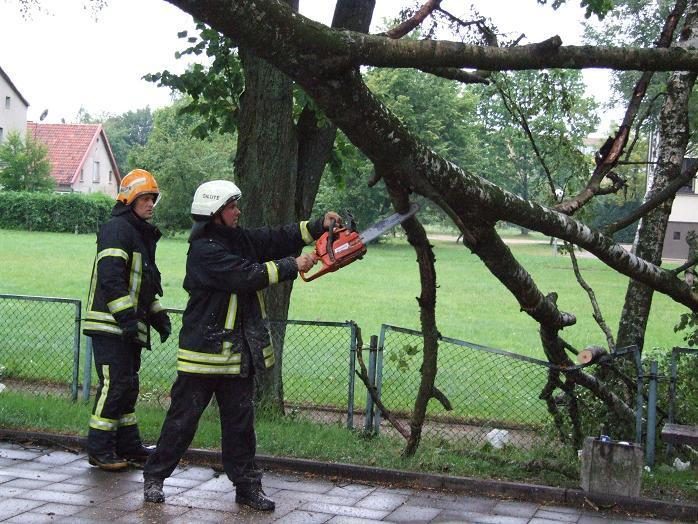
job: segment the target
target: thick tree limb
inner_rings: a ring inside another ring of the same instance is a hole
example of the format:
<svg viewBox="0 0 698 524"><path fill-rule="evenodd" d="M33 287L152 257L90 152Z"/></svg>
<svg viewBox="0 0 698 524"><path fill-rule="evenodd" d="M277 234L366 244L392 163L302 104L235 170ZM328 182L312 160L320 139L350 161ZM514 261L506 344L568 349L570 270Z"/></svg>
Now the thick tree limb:
<svg viewBox="0 0 698 524"><path fill-rule="evenodd" d="M674 179L665 187L660 191L653 195L641 205L626 216L613 223L607 225L602 230L606 235L610 235L632 224L648 213L662 204L668 199L674 196L679 189L695 176L698 171L698 160L694 159L684 159L684 164L680 175Z"/></svg>
<svg viewBox="0 0 698 524"><path fill-rule="evenodd" d="M382 67L436 67L481 68L487 70L516 70L554 68L580 69L587 68L607 68L619 70L658 71L698 71L698 52L679 48L657 49L622 48L591 46L561 46L561 39L555 36L546 43L506 48L477 46L445 41L405 41L348 31L334 30L291 11L288 7L271 0L166 0L230 37L235 44L243 44L260 57L272 62L292 77L298 76L309 64L313 64L316 74L329 77L362 65Z"/></svg>

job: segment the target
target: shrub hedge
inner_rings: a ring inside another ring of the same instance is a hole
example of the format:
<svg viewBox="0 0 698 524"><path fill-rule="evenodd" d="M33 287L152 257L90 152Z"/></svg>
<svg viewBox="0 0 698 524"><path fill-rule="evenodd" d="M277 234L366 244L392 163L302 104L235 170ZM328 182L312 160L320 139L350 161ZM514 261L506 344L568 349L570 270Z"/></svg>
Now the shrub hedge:
<svg viewBox="0 0 698 524"><path fill-rule="evenodd" d="M114 199L103 194L57 193L0 191L0 229L10 229L36 231L90 233L96 232L100 224L106 221L109 217L114 203Z"/></svg>

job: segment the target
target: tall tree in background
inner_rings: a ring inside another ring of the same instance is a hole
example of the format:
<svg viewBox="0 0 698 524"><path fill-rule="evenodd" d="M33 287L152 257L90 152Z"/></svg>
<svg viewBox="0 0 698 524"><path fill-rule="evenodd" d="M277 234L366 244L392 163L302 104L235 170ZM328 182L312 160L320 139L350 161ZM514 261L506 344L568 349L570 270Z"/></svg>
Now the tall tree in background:
<svg viewBox="0 0 698 524"><path fill-rule="evenodd" d="M129 162L132 166L146 169L156 174L162 197L156 210L159 227L169 233L185 230L191 228L190 207L194 192L200 183L213 179L233 180L232 160L235 154L235 144L228 135L214 134L205 138L198 138L191 132L203 121L199 115L182 113L181 108L187 105L188 100L181 100L169 107L156 110L153 116L153 125L147 141L144 146L134 146L129 152Z"/></svg>
<svg viewBox="0 0 698 524"><path fill-rule="evenodd" d="M120 115L108 117L102 122L120 172L123 176L132 169L139 166L133 163L129 163L129 153L133 148L145 146L147 142L154 125L154 116L149 107L129 111Z"/></svg>
<svg viewBox="0 0 698 524"><path fill-rule="evenodd" d="M23 140L19 133L11 132L0 145L0 183L1 189L11 191L53 191L55 187L55 180L50 176L51 166L48 157L48 151L45 145L28 135Z"/></svg>

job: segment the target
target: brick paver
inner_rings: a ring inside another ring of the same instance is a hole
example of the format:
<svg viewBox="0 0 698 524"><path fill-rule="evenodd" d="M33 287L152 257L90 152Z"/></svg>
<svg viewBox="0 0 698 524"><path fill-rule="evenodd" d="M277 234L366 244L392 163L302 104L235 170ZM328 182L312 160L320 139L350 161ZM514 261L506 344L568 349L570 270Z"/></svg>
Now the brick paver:
<svg viewBox="0 0 698 524"><path fill-rule="evenodd" d="M164 523L218 522L358 524L377 522L403 522L426 523L467 522L486 524L560 524L643 523L660 524L666 521L567 507L443 492L425 489L391 488L375 484L268 471L263 480L266 493L276 501L277 507L273 513L260 513L234 503L234 490L227 478L209 467L182 464L165 483L166 502L162 504L143 503L142 493L142 473L138 470L110 473L89 466L84 454L49 448L29 447L0 440L0 523L87 523L106 522L134 523L141 522Z"/></svg>

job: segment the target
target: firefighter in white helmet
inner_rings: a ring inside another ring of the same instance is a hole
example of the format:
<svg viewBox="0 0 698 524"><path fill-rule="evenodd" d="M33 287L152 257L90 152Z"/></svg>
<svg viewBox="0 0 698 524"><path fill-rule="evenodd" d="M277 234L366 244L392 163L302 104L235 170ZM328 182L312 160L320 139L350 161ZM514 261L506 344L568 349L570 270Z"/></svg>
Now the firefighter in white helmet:
<svg viewBox="0 0 698 524"><path fill-rule="evenodd" d="M144 499L150 502L164 502L163 481L170 476L193 439L200 416L214 395L219 406L222 435L222 461L225 472L236 488L236 502L263 511L274 510L275 504L262 492L261 471L255 464L256 442L254 426L254 376L273 366L275 357L265 319L265 309L261 291L271 285L296 278L299 271L308 271L316 261L308 254L298 255L304 245L312 243L334 222L342 223L338 213L328 212L321 218L275 228L266 227L247 229L238 226L240 190L232 181L215 180L199 185L190 210L194 221L191 233L184 286L189 295L180 333L177 366L178 375L171 392L171 404L162 428L155 453L148 459L144 471Z"/></svg>
<svg viewBox="0 0 698 524"><path fill-rule="evenodd" d="M156 329L164 343L171 331L170 319L157 298L163 294L159 272L155 264L156 244L161 235L159 230L149 223L160 194L158 186L152 174L142 169L135 169L123 177L111 219L101 226L97 235L97 253L94 264L83 332L92 338L94 361L99 381L88 433L88 454L90 464L109 471L127 468L129 460L144 463L151 450L142 445L135 414L135 406L139 391L138 373L140 368L142 347L150 347L150 325Z"/></svg>

